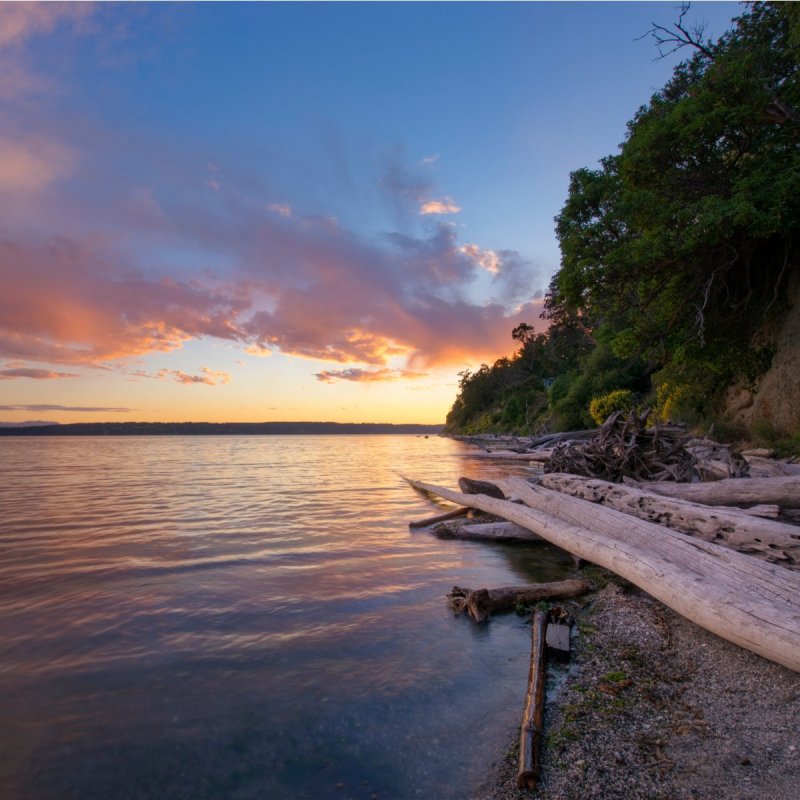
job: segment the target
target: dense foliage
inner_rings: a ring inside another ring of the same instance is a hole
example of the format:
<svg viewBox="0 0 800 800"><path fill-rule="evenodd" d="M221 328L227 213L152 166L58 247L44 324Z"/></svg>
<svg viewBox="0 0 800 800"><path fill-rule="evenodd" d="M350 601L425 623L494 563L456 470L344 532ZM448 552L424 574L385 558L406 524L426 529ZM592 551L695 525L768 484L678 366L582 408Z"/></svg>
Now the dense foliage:
<svg viewBox="0 0 800 800"><path fill-rule="evenodd" d="M770 365L771 351L757 342L766 320L782 314L789 278L797 268L800 196L800 13L794 4L755 4L715 43L704 41L699 31L658 29L662 40L693 50L690 58L677 66L671 79L629 122L627 136L618 153L602 160L598 169L581 168L572 173L568 197L555 223L562 254L561 268L551 283L546 306L551 332L533 337L535 348L523 343L516 357L462 376L461 393L447 422L455 429L489 417L509 428L521 421L520 408L536 409L537 421L564 428L591 423L590 400L623 389L690 419L710 418L721 389L737 378L754 379ZM549 355L563 328L581 333L555 363ZM556 378L546 396L533 377Z"/></svg>

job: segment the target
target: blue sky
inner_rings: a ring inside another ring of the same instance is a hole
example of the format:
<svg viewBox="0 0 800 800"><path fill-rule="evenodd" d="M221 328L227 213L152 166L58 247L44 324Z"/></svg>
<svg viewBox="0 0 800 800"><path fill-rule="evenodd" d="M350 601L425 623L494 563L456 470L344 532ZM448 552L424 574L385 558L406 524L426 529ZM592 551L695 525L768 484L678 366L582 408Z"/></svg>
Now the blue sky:
<svg viewBox="0 0 800 800"><path fill-rule="evenodd" d="M5 4L0 7L0 143L1 279L6 290L0 316L0 419L138 419L442 421L455 393L458 370L510 353L513 324L537 320L542 293L559 263L553 220L565 200L570 172L615 151L633 114L668 78L678 57L660 60L646 33L652 22L668 25L678 17L676 4L632 3L481 3ZM688 17L716 38L743 8L733 3L695 3Z"/></svg>

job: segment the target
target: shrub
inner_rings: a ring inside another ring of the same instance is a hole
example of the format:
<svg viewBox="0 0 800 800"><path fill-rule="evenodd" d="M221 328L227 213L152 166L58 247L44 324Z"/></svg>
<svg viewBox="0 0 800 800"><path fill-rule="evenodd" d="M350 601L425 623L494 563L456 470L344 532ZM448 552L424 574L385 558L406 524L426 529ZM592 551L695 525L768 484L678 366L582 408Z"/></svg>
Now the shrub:
<svg viewBox="0 0 800 800"><path fill-rule="evenodd" d="M628 389L618 389L601 396L592 399L589 406L589 414L597 425L602 425L611 414L617 411L627 412L635 406L635 400L633 392Z"/></svg>

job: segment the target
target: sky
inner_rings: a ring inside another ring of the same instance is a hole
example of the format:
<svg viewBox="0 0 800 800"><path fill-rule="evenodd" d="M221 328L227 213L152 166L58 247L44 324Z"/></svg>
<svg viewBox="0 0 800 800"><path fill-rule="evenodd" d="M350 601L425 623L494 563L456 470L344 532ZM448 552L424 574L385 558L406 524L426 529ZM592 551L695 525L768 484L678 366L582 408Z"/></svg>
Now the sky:
<svg viewBox="0 0 800 800"><path fill-rule="evenodd" d="M522 320L541 328L542 297L560 261L553 220L566 200L570 171L595 164L624 141L627 120L666 82L679 56L660 60L646 33L653 22L668 25L679 16L675 3L0 3L0 421L305 421L442 423L457 392L459 372L513 353L512 328ZM743 8L735 3L694 3L688 18L716 39Z"/></svg>

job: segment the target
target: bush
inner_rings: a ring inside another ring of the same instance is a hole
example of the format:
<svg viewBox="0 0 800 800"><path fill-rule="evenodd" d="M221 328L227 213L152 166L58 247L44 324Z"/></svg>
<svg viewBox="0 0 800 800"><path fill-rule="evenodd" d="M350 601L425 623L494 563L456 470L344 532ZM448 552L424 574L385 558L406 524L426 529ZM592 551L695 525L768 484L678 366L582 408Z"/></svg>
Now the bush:
<svg viewBox="0 0 800 800"><path fill-rule="evenodd" d="M611 414L617 411L629 412L635 405L635 400L633 392L628 389L618 389L604 395L592 399L589 406L589 414L597 425L602 425Z"/></svg>

